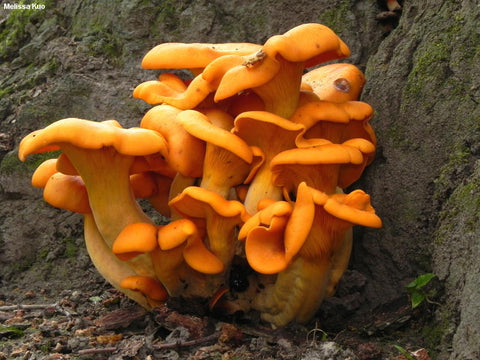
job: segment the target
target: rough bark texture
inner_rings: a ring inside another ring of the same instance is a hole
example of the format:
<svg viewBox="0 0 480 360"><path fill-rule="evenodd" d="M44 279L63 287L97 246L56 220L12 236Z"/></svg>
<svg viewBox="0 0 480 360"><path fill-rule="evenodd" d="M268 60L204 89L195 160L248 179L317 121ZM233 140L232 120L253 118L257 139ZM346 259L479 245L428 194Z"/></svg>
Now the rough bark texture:
<svg viewBox="0 0 480 360"><path fill-rule="evenodd" d="M45 10L24 11L0 10L0 200L0 276L3 299L13 299L15 291L33 288L50 290L49 297L64 288L79 289L85 286L84 275L91 267L82 243L81 216L51 208L42 201L41 192L30 187L31 172L45 157L37 156L23 164L17 160L16 149L21 138L29 132L64 117L76 117L101 120L115 118L125 126L137 125L148 106L130 95L133 89L140 82L154 78L152 72L140 69L140 61L147 50L162 42L263 42L269 37L306 22L321 22L335 30L352 49L350 61L366 72L367 84L361 97L377 110L372 123L377 134L379 147L376 159L356 186L368 192L385 226L380 230L358 229L350 269L341 288L352 301L342 300L342 290L335 299L344 307L335 312L345 324L368 322L370 316L380 311L393 312L408 301L405 285L421 274L432 271L437 275L435 315L418 332L437 359L473 359L480 358L480 186L480 7L477 1L416 0L405 2L401 17L387 25L374 19L384 9L381 4L370 0L348 1L163 1L47 1ZM320 312L327 314L338 305L331 299Z"/></svg>

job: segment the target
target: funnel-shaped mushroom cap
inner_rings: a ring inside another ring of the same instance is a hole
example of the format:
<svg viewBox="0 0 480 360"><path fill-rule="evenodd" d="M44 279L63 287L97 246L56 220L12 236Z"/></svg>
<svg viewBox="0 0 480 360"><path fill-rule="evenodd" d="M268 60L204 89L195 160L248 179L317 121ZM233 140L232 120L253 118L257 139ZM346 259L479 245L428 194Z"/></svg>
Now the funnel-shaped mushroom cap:
<svg viewBox="0 0 480 360"><path fill-rule="evenodd" d="M161 283L160 283L155 279L151 277L143 276L130 276L125 278L121 281L120 286L127 289L138 291L142 293L148 298L154 301L163 301L168 298L168 294L166 290Z"/></svg>
<svg viewBox="0 0 480 360"><path fill-rule="evenodd" d="M376 228L380 228L382 225L381 219L375 214L375 211L370 202L370 196L361 190L355 190L348 194L335 194L331 195L324 205L325 211L338 218L353 224Z"/></svg>
<svg viewBox="0 0 480 360"><path fill-rule="evenodd" d="M206 150L202 180L200 186L226 197L231 188L244 182L255 167L253 163L254 157L254 152L246 142L230 131L233 126L233 118L222 110L206 109L201 112L192 110L188 110L181 113L178 117L178 121L188 133L206 142ZM260 158L257 155L255 158L257 163Z"/></svg>
<svg viewBox="0 0 480 360"><path fill-rule="evenodd" d="M157 228L155 225L148 223L132 223L124 228L117 237L112 247L112 251L122 260L128 260L142 253L152 252L157 246Z"/></svg>
<svg viewBox="0 0 480 360"><path fill-rule="evenodd" d="M40 188L44 188L51 176L58 172L57 167L57 159L48 159L43 162L39 165L35 171L32 176L31 182L33 187Z"/></svg>
<svg viewBox="0 0 480 360"><path fill-rule="evenodd" d="M205 274L216 274L224 271L224 265L216 256L205 247L198 230L194 223L188 219L179 219L161 227L158 233L158 243L162 251L168 251L183 245L183 257L188 265L195 270Z"/></svg>
<svg viewBox="0 0 480 360"><path fill-rule="evenodd" d="M252 151L246 142L239 137L228 130L212 124L208 117L200 112L193 110L188 110L181 112L178 116L178 123L191 135L208 143L223 149L227 150L241 159L245 162L250 163L253 159ZM215 166L214 164L210 164L211 166Z"/></svg>
<svg viewBox="0 0 480 360"><path fill-rule="evenodd" d="M184 189L182 193L170 201L170 206L181 215L186 218L194 220L203 220L206 224L206 232L208 244L208 248L222 261L225 266L228 266L232 259L234 254L234 234L235 226L244 222L248 216L242 203L234 200L227 200L220 195L212 191L195 186L191 186Z"/></svg>
<svg viewBox="0 0 480 360"><path fill-rule="evenodd" d="M168 147L167 163L175 170L185 176L196 177L201 177L203 165L203 160L205 153L205 142L187 132L179 121L179 116L183 111L169 105L164 104L159 106L155 106L146 113L141 122L141 127L144 128L154 130L161 134L166 140Z"/></svg>
<svg viewBox="0 0 480 360"><path fill-rule="evenodd" d="M183 216L189 218L205 218L214 217L235 218L235 221L240 223L245 216L246 216L244 207L240 202L233 200L227 200L215 193L206 189L194 186L188 186L181 194L170 201L170 206L174 207Z"/></svg>
<svg viewBox="0 0 480 360"><path fill-rule="evenodd" d="M246 43L230 43L220 44L198 43L163 43L150 50L145 56L142 61L142 67L146 69L193 69L204 68L214 60L225 55L244 55L252 53L259 50L261 46L256 44Z"/></svg>
<svg viewBox="0 0 480 360"><path fill-rule="evenodd" d="M80 176L62 174L57 172L50 177L45 185L43 195L45 201L55 207L60 208L74 212L85 214L91 213L91 210L87 193L84 182Z"/></svg>
<svg viewBox="0 0 480 360"><path fill-rule="evenodd" d="M365 167L369 157L375 150L374 145L365 139L354 139L341 144L326 143L317 147L292 149L281 152L272 159L271 166L275 185L283 187L287 193L294 193L300 183L305 182L310 186L327 193L334 193L337 187L344 188L350 185L359 178Z"/></svg>
<svg viewBox="0 0 480 360"><path fill-rule="evenodd" d="M305 129L303 124L294 123L286 119L271 113L264 111L248 111L240 114L235 120L235 126L231 131L237 135L250 145L259 147L265 154L266 158L270 159L272 156L276 155L279 151L295 147L295 140L299 134L303 133Z"/></svg>
<svg viewBox="0 0 480 360"><path fill-rule="evenodd" d="M351 101L340 103L336 103L325 101L316 101L314 102L309 102L297 108L295 112L290 119L292 122L304 125L306 129L305 133L297 139L297 146L302 147L315 146L317 143L317 139L326 139L334 143L341 143L352 138L363 138L368 140L375 144L376 140L375 135L369 123L368 123L373 115L373 110L371 106L366 103L357 101Z"/></svg>
<svg viewBox="0 0 480 360"><path fill-rule="evenodd" d="M285 227L292 211L291 205L284 201L280 201L272 203L258 212L245 222L240 231L239 236L239 240L245 239L245 249L246 257L252 269L260 273L267 274L275 274L285 269L288 265L288 261L285 256L284 233Z"/></svg>
<svg viewBox="0 0 480 360"><path fill-rule="evenodd" d="M196 76L186 89L171 85L171 79L160 78L159 81L150 81L140 84L134 91L134 97L142 99L148 103L153 104L166 103L181 109L191 109L198 106L212 92L217 88L219 80L227 69L232 66L231 59L235 65L242 61L242 55L249 54L257 51L260 47L259 45L244 43L218 44L205 44L195 43L191 44L173 43L165 43L157 46L146 55L142 62L143 68L156 69L191 69L195 73L201 72L202 68L207 68L200 75ZM219 58L223 58L228 61L215 62Z"/></svg>
<svg viewBox="0 0 480 360"><path fill-rule="evenodd" d="M303 75L302 82L309 85L314 93L322 100L334 102L343 102L347 101L358 100L361 92L366 81L364 74L355 66L351 64L341 63L336 63L323 66L310 71Z"/></svg>
<svg viewBox="0 0 480 360"><path fill-rule="evenodd" d="M67 118L55 122L41 130L34 131L22 139L19 150L19 157L22 162L27 156L34 153L46 152L60 149L62 143L68 143L79 148L90 149L100 149L104 147L113 146L118 153L135 156L146 155L161 152L166 155L166 146L165 139L159 134L150 130L138 128L125 129L118 127L106 122L103 123L75 118Z"/></svg>
<svg viewBox="0 0 480 360"><path fill-rule="evenodd" d="M246 89L258 87L270 81L279 71L281 67L277 57L279 55L288 62L301 64L301 68L313 66L323 62L350 56L350 51L346 45L334 32L324 25L311 23L298 26L281 35L275 35L268 39L260 51L254 55L246 58L244 63L226 72L221 81L215 96L216 100L224 99Z"/></svg>
<svg viewBox="0 0 480 360"><path fill-rule="evenodd" d="M257 146L264 153L264 162L256 174L251 183L244 202L246 210L251 214L255 214L257 210L257 205L260 200L267 198L277 200L281 199L281 189L273 184L270 168L270 160L277 154L282 151L296 147L295 142L298 136L305 131L305 127L301 124L297 124L274 114L264 111L252 111L240 114L235 120L235 126L232 132L242 138L245 142L251 146Z"/></svg>
<svg viewBox="0 0 480 360"><path fill-rule="evenodd" d="M143 82L134 89L133 97L141 99L150 104L155 104L162 101L157 98L160 96L175 98L180 97L187 88L187 86L181 78L176 75L169 73L164 73L159 76L158 80L154 80Z"/></svg>
<svg viewBox="0 0 480 360"><path fill-rule="evenodd" d="M293 28L282 35L276 35L269 38L263 47L263 51L272 56L279 54L288 61L295 62L305 62L306 68L311 67L327 61L347 57L350 55L350 51L345 43L329 28L321 24L313 23L306 23Z"/></svg>

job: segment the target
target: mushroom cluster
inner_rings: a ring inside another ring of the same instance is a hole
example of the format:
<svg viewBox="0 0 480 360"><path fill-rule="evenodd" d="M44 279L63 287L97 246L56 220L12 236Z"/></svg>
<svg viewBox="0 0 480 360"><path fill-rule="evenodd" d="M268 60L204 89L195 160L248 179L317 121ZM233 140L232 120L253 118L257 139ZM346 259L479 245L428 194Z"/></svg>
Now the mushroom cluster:
<svg viewBox="0 0 480 360"><path fill-rule="evenodd" d="M125 129L115 120L101 122L72 118L62 119L29 134L20 142L19 157L22 161L30 154L60 150L58 158L46 161L34 172L32 186L43 188L44 200L53 206L84 214L84 231L87 250L96 268L108 282L149 310L172 297L208 299L210 310L227 313L258 311L264 321L278 328L292 321L307 322L313 316L324 298L334 294L336 285L347 267L352 247L352 226L381 227L381 221L371 205L369 196L360 189L346 194L342 190L353 184L374 158L376 139L369 122L373 112L371 106L357 100L365 82L364 75L354 65L338 63L317 67L322 63L349 56L349 49L333 31L320 24L310 23L298 26L283 34L270 37L263 45L244 43L209 44L201 43L164 43L151 49L142 60L142 68L167 70L154 80L139 84L132 95L154 106L145 114L138 127ZM155 223L139 205L139 198L148 199L152 208L170 220L162 224ZM186 80L173 73L173 69L189 70L194 78Z"/></svg>

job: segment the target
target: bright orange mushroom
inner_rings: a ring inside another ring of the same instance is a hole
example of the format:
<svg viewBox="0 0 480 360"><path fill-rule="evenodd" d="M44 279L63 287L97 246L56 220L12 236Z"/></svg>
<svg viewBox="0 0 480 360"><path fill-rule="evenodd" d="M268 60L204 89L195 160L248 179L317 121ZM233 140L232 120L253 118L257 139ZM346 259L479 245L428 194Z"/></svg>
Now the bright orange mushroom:
<svg viewBox="0 0 480 360"><path fill-rule="evenodd" d="M348 48L338 36L327 27L320 24L311 23L298 26L281 35L275 35L268 39L259 51L249 56L245 56L242 63L231 68L222 77L215 94L215 102L227 98L249 88L260 97L265 105L265 110L286 118L290 117L298 104L302 74L304 69L324 62L349 56L350 52Z"/></svg>
<svg viewBox="0 0 480 360"><path fill-rule="evenodd" d="M336 63L327 65L321 66L306 73L302 76L302 82L309 85L314 93L318 96L320 100L329 101L338 103L347 101L358 100L366 80L364 75L355 65L343 63Z"/></svg>
<svg viewBox="0 0 480 360"><path fill-rule="evenodd" d="M368 160L375 150L375 145L364 139L354 139L341 144L326 143L315 147L290 149L277 154L272 160L270 166L273 174L274 184L283 188L285 197L289 198L289 194L294 194L298 186L301 182L305 182L310 186L329 194L335 193L337 187L344 188L348 187L359 178L365 167Z"/></svg>
<svg viewBox="0 0 480 360"><path fill-rule="evenodd" d="M44 188L49 178L58 171L57 168L57 159L56 158L52 159L49 159L43 162L39 165L35 171L32 176L31 182L33 187L40 188Z"/></svg>
<svg viewBox="0 0 480 360"><path fill-rule="evenodd" d="M73 175L67 175L57 172L51 176L45 185L43 193L44 200L51 205L63 209L84 214L88 214L92 212L89 201L85 185L81 177Z"/></svg>
<svg viewBox="0 0 480 360"><path fill-rule="evenodd" d="M245 221L248 216L243 205L239 202L234 200L227 200L218 194L203 188L192 186L186 188L182 193L170 201L170 205L180 214L185 218L194 219L202 219L206 224L206 243L208 248L219 258L226 268L228 268L234 255L235 249L235 239L234 235L235 227Z"/></svg>
<svg viewBox="0 0 480 360"><path fill-rule="evenodd" d="M151 130L136 128L124 129L114 122L101 123L85 120L72 118L58 121L41 130L36 131L25 137L20 144L19 156L22 161L31 153L48 151L60 148L72 163L85 184L92 213L97 227L106 244L111 247L114 241L123 228L132 223L144 222L151 223L149 217L142 211L133 194L130 183L130 169L136 156L141 156L157 153L166 153L166 146L164 138L159 134ZM150 257L144 256L142 261L135 260L135 271L140 275L153 276L154 272Z"/></svg>
<svg viewBox="0 0 480 360"><path fill-rule="evenodd" d="M334 103L326 101L315 101L309 102L297 108L295 112L290 119L292 122L304 125L306 130L304 134L297 139L297 147L305 147L314 146L318 143L316 139L325 139L335 143L341 143L352 138L364 138L376 145L376 139L369 122L373 115L373 110L371 106L366 103L357 101L351 101L340 103Z"/></svg>
<svg viewBox="0 0 480 360"><path fill-rule="evenodd" d="M311 318L325 296L330 296L346 268L351 249L351 229L353 225L380 227L381 222L371 205L369 196L360 190L345 194L336 193L338 187L350 186L373 159L376 140L369 122L374 110L368 105L357 100L366 78L354 65L332 64L304 73L306 69L326 61L349 56L349 49L334 32L321 24L303 24L283 34L270 37L264 44L160 44L143 58L142 67L152 69L189 69L195 77L189 82L171 73L163 73L155 80L139 84L133 95L157 106L146 113L139 128L123 129L117 121L98 122L76 119L64 119L29 135L20 144L19 156L22 161L29 154L61 149L62 153L58 159L46 162L35 172L33 184L56 196L66 191L85 200L85 239L88 251L98 271L115 287L147 309L157 306L171 296L214 298L211 307L223 294L223 302L232 301L234 292L225 295L234 255L245 257L254 271L249 279L251 285L229 309L259 310L263 319L279 327L293 320L305 322ZM140 208L136 197L148 198L158 212L171 217L170 224L156 225ZM80 206L46 200L77 212ZM234 196L234 189L242 201L227 200ZM259 293L261 283L266 287ZM79 190L72 191L73 183Z"/></svg>
<svg viewBox="0 0 480 360"><path fill-rule="evenodd" d="M141 292L149 301L155 303L164 301L168 298L168 294L164 287L154 278L146 276L141 276L135 275L124 278L119 285L123 288Z"/></svg>
<svg viewBox="0 0 480 360"><path fill-rule="evenodd" d="M250 146L257 146L263 152L265 159L262 166L258 170L249 187L244 203L247 212L252 215L256 213L257 209L257 205L260 200L267 198L278 200L282 200L282 189L273 184L272 175L270 168L270 162L273 157L282 151L296 147L295 143L296 139L306 129L303 125L294 123L274 114L264 111L252 111L240 114L235 120L235 126L232 132L240 137Z"/></svg>
<svg viewBox="0 0 480 360"><path fill-rule="evenodd" d="M165 138L168 151L166 158L167 163L176 171L187 177L198 177L202 176L203 163L205 154L205 143L189 133L183 128L177 117L182 113L182 111L170 105L163 104L152 108L143 116L140 126L143 128L157 131Z"/></svg>
<svg viewBox="0 0 480 360"><path fill-rule="evenodd" d="M238 235L239 240L245 240L245 252L249 265L256 271L263 274L275 274L284 270L289 265L289 260L285 258L284 237L285 228L292 211L292 207L288 202L282 201L273 202L261 209L244 223Z"/></svg>
<svg viewBox="0 0 480 360"><path fill-rule="evenodd" d="M256 302L257 308L262 311L262 318L276 326L282 326L295 319L300 322L308 321L313 315L326 295L328 290L333 254L342 247L342 242L348 229L355 224L373 227L381 227L381 222L370 204L369 196L359 189L349 194L337 194L327 195L302 183L298 186L297 199L289 221L285 229L285 249L290 249L284 253L287 260L291 259L291 263L284 271L280 272L274 286L260 295ZM305 230L298 235L298 228Z"/></svg>
<svg viewBox="0 0 480 360"><path fill-rule="evenodd" d="M233 126L233 118L229 115L219 110L203 110L204 113L192 110L187 110L178 115L178 120L185 130L193 136L206 142L206 149L202 179L200 185L201 187L215 192L227 199L230 189L244 182L253 168L254 153L250 146L238 136L234 134L230 131Z"/></svg>

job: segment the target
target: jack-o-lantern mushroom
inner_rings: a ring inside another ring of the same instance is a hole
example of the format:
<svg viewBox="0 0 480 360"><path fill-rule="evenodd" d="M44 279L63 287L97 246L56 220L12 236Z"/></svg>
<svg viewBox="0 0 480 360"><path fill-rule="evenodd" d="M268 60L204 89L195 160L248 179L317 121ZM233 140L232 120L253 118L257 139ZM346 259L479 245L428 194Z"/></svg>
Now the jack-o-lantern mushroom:
<svg viewBox="0 0 480 360"><path fill-rule="evenodd" d="M134 196L130 182L130 169L136 157L158 153L167 154L166 142L163 137L155 131L137 128L124 129L116 122L98 122L72 118L68 118L55 122L43 129L35 131L28 135L21 141L19 149L19 158L23 161L30 154L60 149L68 158L73 165L85 184L91 209L96 226L106 244L110 248L116 238L123 228L132 223L145 222L151 222L147 215L142 211ZM139 276L154 276L154 271L149 257L145 257L142 261L137 261L135 270Z"/></svg>
<svg viewBox="0 0 480 360"><path fill-rule="evenodd" d="M347 101L358 100L361 92L366 81L364 74L354 65L345 63L336 63L322 66L307 72L302 77L302 82L310 87L313 92L318 96L320 100L329 101L338 103Z"/></svg>
<svg viewBox="0 0 480 360"><path fill-rule="evenodd" d="M349 56L350 50L334 32L324 25L311 23L298 26L283 34L273 36L267 40L263 46L246 45L238 46L234 44L230 47L220 43L218 48L222 50L206 57L202 54L213 46L209 44L174 44L163 44L155 49L155 66L146 65L150 61L144 60L143 66L151 68L194 68L193 54L199 53L200 63L204 68L202 72L194 78L183 93L173 95L162 92L155 97L154 103L167 103L181 109L194 109L212 93L216 102L231 98L243 91L250 90L260 97L265 106L265 110L287 118L292 114L298 104L302 75L304 69L324 62ZM138 89L134 92L134 96L151 101L151 92L157 91L158 87L140 85ZM158 55L162 50L165 60Z"/></svg>
<svg viewBox="0 0 480 360"><path fill-rule="evenodd" d="M371 205L369 196L359 189L349 194L334 194L328 195L301 182L297 191L297 198L290 218L285 228L284 244L280 244L275 247L283 252L289 266L278 274L275 284L259 295L255 303L256 308L262 312L262 318L275 326L283 326L295 319L299 322L306 322L314 315L328 291L330 279L330 272L333 264L332 260L334 252L342 246L342 242L348 229L355 225L360 225L372 227L381 227L381 221L375 213ZM266 251L270 252L273 246L269 245Z"/></svg>
<svg viewBox="0 0 480 360"><path fill-rule="evenodd" d="M220 259L224 266L224 269L228 269L235 253L235 227L245 221L248 217L243 204L235 200L227 200L220 195L212 191L200 187L192 186L186 188L182 193L170 201L170 206L185 218L200 220L205 223L206 233L206 244L208 249Z"/></svg>
<svg viewBox="0 0 480 360"><path fill-rule="evenodd" d="M264 162L249 185L244 204L247 211L251 216L257 212L257 206L260 201L266 198L276 200L282 200L282 189L273 184L272 175L270 168L270 163L273 157L280 152L296 147L295 143L296 139L306 129L303 125L294 123L277 115L264 111L253 111L240 114L235 120L235 126L232 130L233 133L243 139L248 145L260 148L264 155Z"/></svg>
<svg viewBox="0 0 480 360"><path fill-rule="evenodd" d="M218 84L212 83L203 77L202 72L208 65L218 58L227 55L235 55L240 56L250 54L257 51L262 46L249 43L208 44L204 43L165 43L156 46L147 53L142 61L142 67L146 69L188 69L196 76L187 87L182 88L180 79L174 75L160 75L159 80L148 81L138 85L134 91L133 96L141 99L150 104L166 103L181 109L193 109L205 100L215 89Z"/></svg>
<svg viewBox="0 0 480 360"><path fill-rule="evenodd" d="M205 154L205 145L203 141L185 131L177 118L183 111L169 105L164 104L154 107L147 112L142 119L140 126L142 128L158 131L165 139L169 150L165 160L175 171L187 177L202 177L203 161Z"/></svg>
<svg viewBox="0 0 480 360"><path fill-rule="evenodd" d="M270 164L272 173L274 177L273 181L276 186L282 187L286 198L290 198L290 194L294 194L297 188L301 182L305 182L310 186L329 194L335 193L337 187L344 188L348 187L360 177L366 165L368 160L375 151L375 146L367 140L358 138L346 141L342 144L333 144L328 142L318 146L309 148L297 148L284 151L276 155L272 160Z"/></svg>
<svg viewBox="0 0 480 360"><path fill-rule="evenodd" d="M335 143L341 143L349 139L356 138L363 138L371 142L376 145L376 138L372 128L369 122L373 115L373 110L371 106L364 102L356 101L351 101L340 103L334 103L327 101L312 101L298 107L290 119L292 122L304 125L306 130L297 140L297 147L307 147L316 145L316 139L325 139Z"/></svg>
<svg viewBox="0 0 480 360"><path fill-rule="evenodd" d="M230 131L233 126L233 118L224 111L211 109L209 110L203 110L204 113L193 110L188 110L184 111L178 115L178 120L185 130L193 136L206 142L206 148L203 172L200 187L204 188L217 193L223 197L228 199L230 190L234 187L243 183L249 178L249 174L256 169L254 161L257 163L263 160L261 155L257 153L256 149L252 149L245 141Z"/></svg>
<svg viewBox="0 0 480 360"><path fill-rule="evenodd" d="M223 74L215 94L215 101L219 101L230 97L242 91L250 89L261 98L265 105L265 110L285 118L289 118L298 105L302 76L304 69L324 62L349 56L350 51L343 41L329 28L320 24L311 23L298 26L281 35L275 35L268 39L259 51L249 56L244 56L244 61L240 64L233 67ZM222 58L216 61L221 62Z"/></svg>

